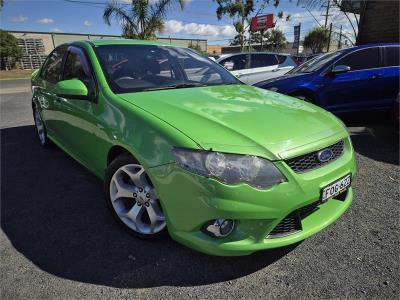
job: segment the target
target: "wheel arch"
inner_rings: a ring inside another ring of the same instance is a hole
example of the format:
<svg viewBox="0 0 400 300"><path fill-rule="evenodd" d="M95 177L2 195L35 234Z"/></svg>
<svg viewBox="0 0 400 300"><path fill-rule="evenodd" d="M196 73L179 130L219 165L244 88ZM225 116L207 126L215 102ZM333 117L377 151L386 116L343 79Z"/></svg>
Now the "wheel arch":
<svg viewBox="0 0 400 300"><path fill-rule="evenodd" d="M307 89L299 89L292 91L287 94L294 97L299 96L304 96L308 99L310 99L311 103L315 104L317 103L317 99L315 94L311 91Z"/></svg>
<svg viewBox="0 0 400 300"><path fill-rule="evenodd" d="M112 161L117 157L124 154L127 154L131 156L138 162L139 162L133 153L126 148L120 145L113 145L109 150L107 154L107 166L109 166Z"/></svg>

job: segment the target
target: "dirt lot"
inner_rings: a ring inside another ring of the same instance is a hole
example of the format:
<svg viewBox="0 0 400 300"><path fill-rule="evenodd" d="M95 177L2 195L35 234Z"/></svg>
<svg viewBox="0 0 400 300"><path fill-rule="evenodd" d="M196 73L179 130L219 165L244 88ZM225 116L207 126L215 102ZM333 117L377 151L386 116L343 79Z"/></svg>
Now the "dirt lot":
<svg viewBox="0 0 400 300"><path fill-rule="evenodd" d="M399 166L398 135L387 114L363 114L348 116L343 119L349 127L357 154L358 174L354 182L355 198L353 204L343 217L327 229L293 247L261 252L247 257L227 258L206 256L186 248L167 238L159 243L137 240L128 235L117 226L108 212L102 196L102 182L58 149L42 150L38 143L31 116L29 81L9 81L1 83L1 191L0 276L1 299L42 298L85 298L89 299L102 298L124 299L141 298L258 298L381 298L399 298L399 252L400 248L399 215Z"/></svg>
<svg viewBox="0 0 400 300"><path fill-rule="evenodd" d="M30 78L32 71L33 70L22 70L16 69L18 70L11 70L7 71L3 70L0 71L0 79L9 79L26 78Z"/></svg>

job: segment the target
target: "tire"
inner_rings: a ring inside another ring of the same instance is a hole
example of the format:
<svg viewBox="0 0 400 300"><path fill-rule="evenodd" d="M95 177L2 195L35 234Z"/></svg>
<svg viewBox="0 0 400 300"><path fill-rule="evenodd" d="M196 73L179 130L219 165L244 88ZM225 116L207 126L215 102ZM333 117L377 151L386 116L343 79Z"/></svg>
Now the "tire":
<svg viewBox="0 0 400 300"><path fill-rule="evenodd" d="M129 154L122 154L113 160L108 167L105 174L104 187L106 202L117 222L126 230L131 234L142 239L159 239L167 233L165 217L155 189L146 173L144 168Z"/></svg>
<svg viewBox="0 0 400 300"><path fill-rule="evenodd" d="M50 147L51 143L47 136L47 131L44 123L40 113L38 109L34 108L33 109L33 117L36 129L39 139L40 145L45 148L46 148Z"/></svg>

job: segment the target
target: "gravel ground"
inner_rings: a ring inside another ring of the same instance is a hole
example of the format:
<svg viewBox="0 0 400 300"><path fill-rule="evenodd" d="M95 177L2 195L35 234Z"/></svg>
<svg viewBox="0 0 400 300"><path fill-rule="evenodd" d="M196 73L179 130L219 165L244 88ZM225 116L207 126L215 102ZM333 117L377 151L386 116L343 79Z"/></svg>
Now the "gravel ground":
<svg viewBox="0 0 400 300"><path fill-rule="evenodd" d="M366 114L345 118L357 153L358 175L354 182L355 197L353 205L334 225L301 243L291 247L256 253L248 257L226 258L206 256L181 246L168 238L161 242L147 242L132 238L117 226L108 212L102 196L102 182L58 149L42 150L37 142L30 111L30 93L26 92L29 81L9 81L1 83L1 116L1 172L0 299L42 298L88 298L209 298L399 298L399 158L397 134L386 115Z"/></svg>

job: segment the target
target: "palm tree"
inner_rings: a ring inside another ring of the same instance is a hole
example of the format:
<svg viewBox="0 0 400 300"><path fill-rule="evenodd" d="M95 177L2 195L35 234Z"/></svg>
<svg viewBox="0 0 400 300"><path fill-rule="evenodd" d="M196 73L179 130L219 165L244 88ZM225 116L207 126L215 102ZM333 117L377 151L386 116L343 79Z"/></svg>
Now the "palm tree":
<svg viewBox="0 0 400 300"><path fill-rule="evenodd" d="M164 21L167 11L176 5L182 10L186 0L132 0L130 4L125 4L114 0L107 3L103 14L103 19L107 25L111 25L111 19L114 18L119 23L122 28L122 35L126 38L149 39L154 39L156 31L162 31L164 27Z"/></svg>

